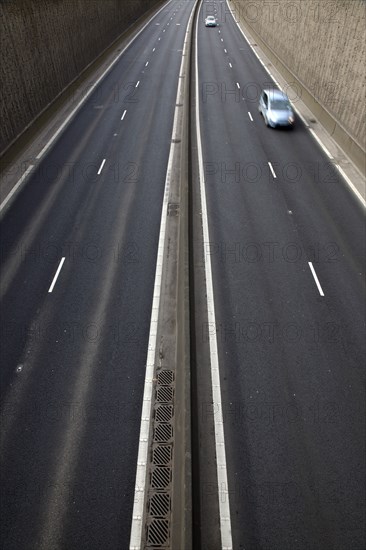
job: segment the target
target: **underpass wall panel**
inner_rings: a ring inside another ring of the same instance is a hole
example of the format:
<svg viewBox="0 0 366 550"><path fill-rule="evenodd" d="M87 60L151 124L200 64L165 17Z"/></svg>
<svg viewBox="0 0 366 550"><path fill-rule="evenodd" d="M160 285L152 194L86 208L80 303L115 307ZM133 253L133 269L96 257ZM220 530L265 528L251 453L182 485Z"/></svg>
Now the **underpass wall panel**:
<svg viewBox="0 0 366 550"><path fill-rule="evenodd" d="M48 105L104 50L125 30L145 12L156 4L159 0L16 0L10 1L6 0L0 3L0 70L1 96L0 115L1 119L0 134L0 152L4 151L7 147L35 118Z"/></svg>

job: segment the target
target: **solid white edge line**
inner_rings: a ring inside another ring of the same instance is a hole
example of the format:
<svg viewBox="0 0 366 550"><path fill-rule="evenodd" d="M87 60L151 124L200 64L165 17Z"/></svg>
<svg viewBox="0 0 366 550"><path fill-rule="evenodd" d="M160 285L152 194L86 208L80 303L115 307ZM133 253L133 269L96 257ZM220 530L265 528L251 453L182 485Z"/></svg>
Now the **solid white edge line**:
<svg viewBox="0 0 366 550"><path fill-rule="evenodd" d="M313 277L315 281L320 295L323 296L324 296L324 293L321 286L317 276L314 268L312 262L308 262L310 269L312 273Z"/></svg>
<svg viewBox="0 0 366 550"><path fill-rule="evenodd" d="M169 0L168 4L163 5L159 11L142 27L138 33L134 36L117 56L110 64L102 74L97 80L90 88L85 95L65 120L60 127L50 139L46 144L41 151L36 157L38 161L48 149L65 127L81 106L86 100L94 90L100 82L129 47L134 41L145 29L160 12L167 7L167 5L173 0Z"/></svg>
<svg viewBox="0 0 366 550"><path fill-rule="evenodd" d="M268 164L272 173L273 177L275 178L277 177L274 170L272 165L271 162L268 162Z"/></svg>
<svg viewBox="0 0 366 550"><path fill-rule="evenodd" d="M127 112L127 110L125 110L121 118L121 120L124 120L125 116Z"/></svg>
<svg viewBox="0 0 366 550"><path fill-rule="evenodd" d="M172 168L175 144L171 143L167 168L161 219L155 275L152 308L146 365L145 379L139 441L134 498L129 550L141 550L144 509L146 490L146 482L149 447L149 438L153 389L153 381L157 344L157 328L158 324L163 262L157 260L164 255L166 225L170 186L173 175ZM179 108L175 108L172 137L176 135L179 112ZM178 77L176 104L178 104L184 80ZM181 75L186 53L186 44L184 44L180 69L178 74ZM193 9L187 25L189 27L193 14Z"/></svg>
<svg viewBox="0 0 366 550"><path fill-rule="evenodd" d="M277 85L279 89L283 91L280 85L270 72L266 66L252 46L248 38L245 33L240 26L238 21L235 18L231 7L226 0L226 3L232 16L240 31L255 55L259 61ZM329 158L333 160L333 156L331 154L312 128L310 128L309 124L303 116L299 111L294 104L292 104L293 108L304 124L306 128L310 131L312 135L327 155ZM338 170L357 197L361 202L361 203L366 209L366 201L348 177L340 166L336 164Z"/></svg>
<svg viewBox="0 0 366 550"><path fill-rule="evenodd" d="M97 174L100 175L104 166L104 165L106 161L106 159L104 159L101 164Z"/></svg>
<svg viewBox="0 0 366 550"><path fill-rule="evenodd" d="M227 475L226 456L222 411L220 379L219 369L217 337L216 334L210 334L209 341L213 405L215 411L219 411L214 416L215 434L216 461L219 498L219 506L221 541L221 548L227 550L231 550L233 546L232 541L230 508ZM204 242L210 242L208 222L203 161L202 143L200 125L199 92L198 57L198 26L197 24L195 37L196 45L195 66L196 82L196 128L198 156L202 216L203 236ZM211 264L210 255L204 255L206 282L206 294L208 317L208 322L216 326L215 321L215 311Z"/></svg>
<svg viewBox="0 0 366 550"><path fill-rule="evenodd" d="M34 165L30 165L15 185L11 190L3 201L0 206L0 212L1 212L13 195L18 189L24 181L30 172L34 167Z"/></svg>
<svg viewBox="0 0 366 550"><path fill-rule="evenodd" d="M248 112L249 117L252 122L253 120L253 118L250 112Z"/></svg>
<svg viewBox="0 0 366 550"><path fill-rule="evenodd" d="M334 158L327 148L325 146L312 128L308 128L310 132L314 138L326 154L331 160L334 160Z"/></svg>
<svg viewBox="0 0 366 550"><path fill-rule="evenodd" d="M61 259L59 265L52 282L50 287L48 291L48 293L52 293L53 290L59 275L65 260L65 257L61 257L63 258Z"/></svg>
<svg viewBox="0 0 366 550"><path fill-rule="evenodd" d="M335 164L336 168L337 168L341 175L352 190L363 206L366 208L366 202L364 198L361 194L356 188L352 182L348 177L342 168L337 164Z"/></svg>

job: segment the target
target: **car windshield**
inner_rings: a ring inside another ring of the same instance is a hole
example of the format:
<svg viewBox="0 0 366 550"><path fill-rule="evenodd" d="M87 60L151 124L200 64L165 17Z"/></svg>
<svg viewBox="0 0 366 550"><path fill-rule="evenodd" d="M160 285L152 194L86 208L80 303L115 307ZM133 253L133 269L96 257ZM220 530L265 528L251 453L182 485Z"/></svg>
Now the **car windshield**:
<svg viewBox="0 0 366 550"><path fill-rule="evenodd" d="M212 16L208 16L207 19L208 20L212 20L213 21L216 19Z"/></svg>
<svg viewBox="0 0 366 550"><path fill-rule="evenodd" d="M276 99L271 102L271 108L277 110L283 110L290 109L290 105L288 101L284 99Z"/></svg>

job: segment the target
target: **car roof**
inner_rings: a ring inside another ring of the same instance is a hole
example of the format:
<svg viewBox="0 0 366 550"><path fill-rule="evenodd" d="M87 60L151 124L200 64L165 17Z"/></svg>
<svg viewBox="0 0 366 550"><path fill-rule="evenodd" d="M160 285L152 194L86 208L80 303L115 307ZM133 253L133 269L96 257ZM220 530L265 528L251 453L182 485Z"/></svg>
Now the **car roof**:
<svg viewBox="0 0 366 550"><path fill-rule="evenodd" d="M262 91L268 94L271 98L272 99L289 99L287 95L283 92L281 90L273 89L265 89Z"/></svg>

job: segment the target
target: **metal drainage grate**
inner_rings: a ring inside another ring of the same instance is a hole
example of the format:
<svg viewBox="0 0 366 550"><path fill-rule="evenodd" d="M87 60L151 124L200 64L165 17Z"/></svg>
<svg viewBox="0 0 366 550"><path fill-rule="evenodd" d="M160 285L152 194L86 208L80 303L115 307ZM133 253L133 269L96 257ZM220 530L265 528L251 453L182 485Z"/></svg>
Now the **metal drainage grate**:
<svg viewBox="0 0 366 550"><path fill-rule="evenodd" d="M159 388L158 387L156 394L156 401L161 402L171 402L173 398L173 388L168 386L163 386Z"/></svg>
<svg viewBox="0 0 366 550"><path fill-rule="evenodd" d="M152 436L152 447L150 471L150 480L148 496L148 504L145 536L146 536L144 548L148 550L156 550L171 549L170 543L171 501L170 491L172 482L173 440L174 396L174 371L162 368L156 374L156 388L154 408L154 416ZM169 204L169 215L177 215L179 211L179 204Z"/></svg>
<svg viewBox="0 0 366 550"><path fill-rule="evenodd" d="M173 434L173 430L171 425L169 424L160 424L156 426L155 425L154 434L154 440L159 443L167 443L172 438Z"/></svg>
<svg viewBox="0 0 366 550"><path fill-rule="evenodd" d="M155 466L165 466L169 464L172 458L172 446L170 445L157 445L153 450L153 457L152 461Z"/></svg>
<svg viewBox="0 0 366 550"><path fill-rule="evenodd" d="M148 527L148 544L155 545L163 545L167 542L169 533L169 521L165 519L154 519Z"/></svg>
<svg viewBox="0 0 366 550"><path fill-rule="evenodd" d="M166 516L170 511L170 495L167 493L157 493L151 496L149 510L151 516L155 517Z"/></svg>
<svg viewBox="0 0 366 550"><path fill-rule="evenodd" d="M151 487L156 490L160 489L161 490L165 490L171 482L171 468L167 467L157 467L152 471Z"/></svg>
<svg viewBox="0 0 366 550"><path fill-rule="evenodd" d="M173 371L169 370L161 370L158 374L158 384L163 385L168 385L173 383L174 379L174 375Z"/></svg>
<svg viewBox="0 0 366 550"><path fill-rule="evenodd" d="M168 422L172 419L173 413L173 407L170 405L162 405L156 409L155 414L155 420L158 422Z"/></svg>

